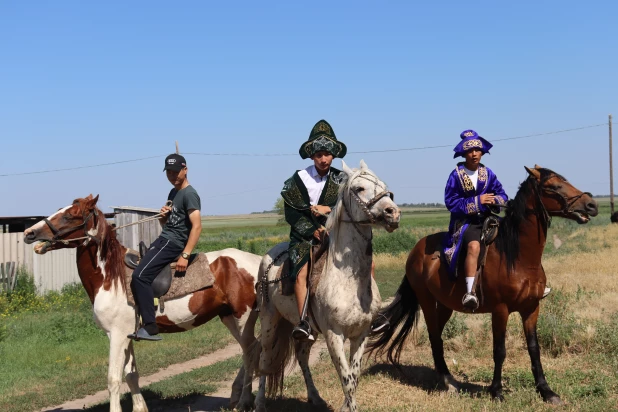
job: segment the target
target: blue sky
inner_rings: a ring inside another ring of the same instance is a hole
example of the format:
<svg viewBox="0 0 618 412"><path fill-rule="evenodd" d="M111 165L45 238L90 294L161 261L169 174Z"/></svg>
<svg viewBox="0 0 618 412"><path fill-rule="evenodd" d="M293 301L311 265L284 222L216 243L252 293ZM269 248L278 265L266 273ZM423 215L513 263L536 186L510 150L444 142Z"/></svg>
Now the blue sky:
<svg viewBox="0 0 618 412"><path fill-rule="evenodd" d="M611 112L618 117L618 31L616 2L363 2L133 2L0 2L0 135L2 151L0 175L96 164L153 156L160 157L136 162L66 172L0 177L0 216L47 214L89 193L100 194L100 206L107 212L112 204L159 208L171 187L162 172L164 155L174 150L174 141L179 140L181 152L272 154L296 154L316 120L327 119L350 152L445 145L450 147L425 150L347 155L344 161L356 167L361 158L390 186L398 202L442 202L445 180L455 165L451 152L462 130L472 128L489 140L554 131L604 123ZM609 194L607 126L539 137L499 142L483 162L495 171L511 197L526 175L523 166L537 163L562 173L579 188L597 194ZM190 181L202 196L203 214L247 213L271 208L286 177L311 163L296 156L208 156L187 154Z"/></svg>

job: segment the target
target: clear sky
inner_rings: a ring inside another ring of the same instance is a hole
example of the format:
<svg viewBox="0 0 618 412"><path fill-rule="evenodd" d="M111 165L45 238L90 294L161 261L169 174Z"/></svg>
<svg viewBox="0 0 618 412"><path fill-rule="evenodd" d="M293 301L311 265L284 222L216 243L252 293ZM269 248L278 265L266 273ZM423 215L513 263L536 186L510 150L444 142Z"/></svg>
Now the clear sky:
<svg viewBox="0 0 618 412"><path fill-rule="evenodd" d="M456 162L451 157L461 131L470 127L489 140L548 132L604 123L611 112L618 118L618 1L429 2L397 1L304 2L124 1L89 2L77 1L0 2L0 175L88 165L155 156L147 160L73 171L0 177L0 216L47 214L89 193L100 194L100 206L107 212L112 204L160 208L171 188L162 171L164 158L178 139L182 153L295 154L317 120L327 119L350 152L447 145L440 149L347 155L344 161L357 167L361 157L391 187L397 202L443 202L444 183ZM600 126L571 132L500 142L482 161L496 172L511 197L526 174L522 166L539 164L563 174L579 188L597 194L609 194L608 127ZM287 176L311 163L297 156L211 156L187 154L190 181L202 196L203 214L244 213L271 209Z"/></svg>

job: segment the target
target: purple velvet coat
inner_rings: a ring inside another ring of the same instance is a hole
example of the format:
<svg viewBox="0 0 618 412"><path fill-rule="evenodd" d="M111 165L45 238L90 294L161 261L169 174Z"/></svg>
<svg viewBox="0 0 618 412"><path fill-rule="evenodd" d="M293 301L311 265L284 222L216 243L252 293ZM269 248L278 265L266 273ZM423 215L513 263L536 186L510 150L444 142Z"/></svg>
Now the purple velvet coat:
<svg viewBox="0 0 618 412"><path fill-rule="evenodd" d="M455 277L463 235L469 226L471 218L475 218L479 215L489 214L490 206L480 204L480 194L494 193L497 204L505 204L509 199L496 176L490 169L481 164L478 170L478 181L476 189L464 169L463 161L452 171L448 179L445 190L445 205L451 213L449 231L444 240L444 255L451 277Z"/></svg>

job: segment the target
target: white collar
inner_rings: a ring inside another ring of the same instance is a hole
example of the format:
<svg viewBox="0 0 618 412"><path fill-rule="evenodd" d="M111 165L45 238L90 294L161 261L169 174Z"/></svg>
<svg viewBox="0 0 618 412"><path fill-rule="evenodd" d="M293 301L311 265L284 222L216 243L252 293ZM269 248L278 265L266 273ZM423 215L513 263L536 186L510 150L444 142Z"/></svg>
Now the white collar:
<svg viewBox="0 0 618 412"><path fill-rule="evenodd" d="M323 179L327 177L330 172L330 167L326 175L322 176L320 176L314 164L313 166L310 166L309 171L308 171L311 177L315 179L316 177L320 177L318 178Z"/></svg>

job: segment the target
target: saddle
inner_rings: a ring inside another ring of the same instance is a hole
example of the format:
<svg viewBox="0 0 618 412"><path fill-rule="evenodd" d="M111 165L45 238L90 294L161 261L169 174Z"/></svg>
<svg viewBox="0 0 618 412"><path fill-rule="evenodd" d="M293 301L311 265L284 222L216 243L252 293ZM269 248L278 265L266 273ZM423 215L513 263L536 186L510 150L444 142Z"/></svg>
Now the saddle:
<svg viewBox="0 0 618 412"><path fill-rule="evenodd" d="M188 266L185 272L175 272L176 262L180 256L175 259L170 265L165 266L157 276L151 285L155 299L158 298L158 303L163 313L164 300L180 297L204 288L212 286L214 282L214 277L210 269L210 266L205 254L201 253L195 253L190 255L188 262ZM131 288L132 270L138 266L139 262L145 255L148 248L142 240L139 245L139 252L129 249L125 252L124 262L128 269L126 279L128 300L130 304L135 304Z"/></svg>
<svg viewBox="0 0 618 412"><path fill-rule="evenodd" d="M328 255L329 243L328 236L322 243L312 247L311 251L309 267L310 273L308 273L308 283L310 288L308 292L312 295L314 295L321 277ZM289 276L290 264L289 258L287 258L282 266L280 267L276 277L281 279L281 294L284 296L290 296L294 294L295 279L294 279Z"/></svg>

